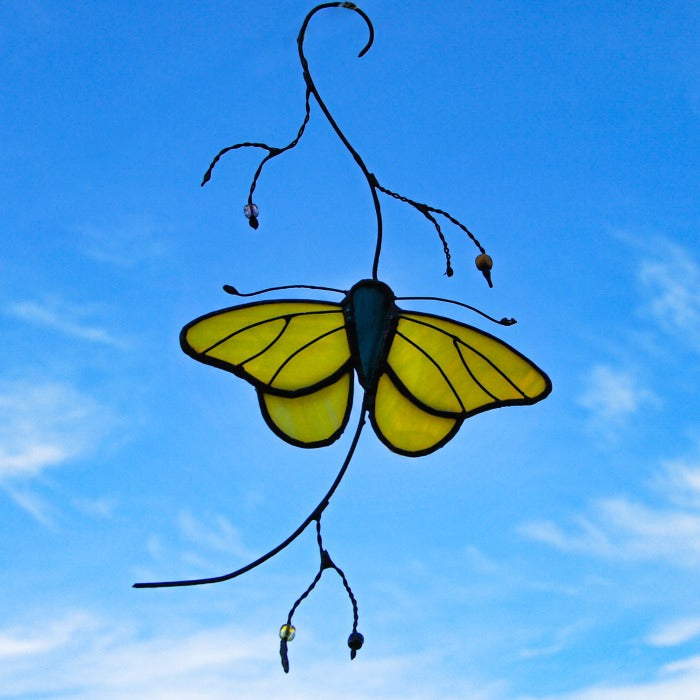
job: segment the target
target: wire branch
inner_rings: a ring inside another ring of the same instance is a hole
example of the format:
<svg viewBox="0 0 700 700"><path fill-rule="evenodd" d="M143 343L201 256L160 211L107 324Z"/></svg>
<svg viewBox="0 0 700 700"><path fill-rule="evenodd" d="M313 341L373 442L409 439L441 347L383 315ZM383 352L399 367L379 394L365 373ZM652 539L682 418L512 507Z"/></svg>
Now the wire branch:
<svg viewBox="0 0 700 700"><path fill-rule="evenodd" d="M196 579L140 583L133 584L133 588L154 588L190 586L217 583L230 580L258 566L274 556L294 541L306 528L312 521L318 520L325 509L347 470L355 450L366 419L366 407L363 406L357 428L344 461L333 483L328 491L311 513L289 537L265 554L252 562L230 573L220 576Z"/></svg>

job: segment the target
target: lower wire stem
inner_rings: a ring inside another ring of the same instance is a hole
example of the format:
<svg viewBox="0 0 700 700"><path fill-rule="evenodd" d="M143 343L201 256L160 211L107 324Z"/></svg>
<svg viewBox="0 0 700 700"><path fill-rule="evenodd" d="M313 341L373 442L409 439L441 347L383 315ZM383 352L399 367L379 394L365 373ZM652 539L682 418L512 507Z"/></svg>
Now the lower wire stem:
<svg viewBox="0 0 700 700"><path fill-rule="evenodd" d="M267 553L250 563L234 571L224 575L213 577L185 580L153 582L143 582L133 584L133 588L156 588L189 586L209 584L223 582L237 577L258 566L274 556L294 541L308 526L313 521L318 520L325 509L347 470L355 450L366 419L366 407L363 405L358 424L350 446L343 463L330 489L312 512L289 537Z"/></svg>

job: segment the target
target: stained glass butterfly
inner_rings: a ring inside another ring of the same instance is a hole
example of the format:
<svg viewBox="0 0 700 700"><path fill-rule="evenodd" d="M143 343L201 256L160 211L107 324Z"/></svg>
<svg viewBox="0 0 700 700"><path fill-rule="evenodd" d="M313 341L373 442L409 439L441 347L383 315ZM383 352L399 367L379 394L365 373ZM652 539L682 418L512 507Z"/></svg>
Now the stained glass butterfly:
<svg viewBox="0 0 700 700"><path fill-rule="evenodd" d="M319 572L292 607L280 632L280 655L285 672L289 670L287 647L296 634L291 618L328 568L338 572L353 607L353 626L347 641L353 659L364 642L358 630L358 606L346 577L322 545L321 516L349 466L367 415L377 436L394 453L415 457L432 453L452 439L465 419L477 413L502 406L534 404L548 396L552 385L546 374L514 348L484 331L450 318L400 308L397 301L420 297L398 297L378 276L383 230L378 191L413 206L433 224L442 242L448 277L453 275L449 248L436 216L442 216L465 232L481 252L475 263L490 285L491 259L474 235L449 213L407 198L381 186L335 122L314 85L303 49L306 27L317 11L335 6L351 10L363 18L369 30L369 40L358 56L364 55L373 43L374 28L366 14L351 2L330 2L317 6L307 14L298 36L298 49L306 85L305 116L295 138L283 148L248 142L226 147L217 154L203 178L202 185L209 181L213 169L226 152L245 147L260 148L267 151L254 175L244 212L252 229L259 229L259 207L251 199L265 162L297 146L310 117L310 96L314 97L328 121L365 176L371 192L377 218L377 234L371 279L363 279L347 291L304 285L271 288L262 292L292 288L323 289L344 294L340 302L309 299L257 301L219 310L194 319L181 330L180 343L184 352L201 362L229 371L255 387L263 417L274 433L291 444L309 448L330 445L345 431L352 405L356 377L363 391L359 421L341 468L326 495L292 534L264 555L229 574L208 578L134 584L139 589L214 583L229 580L255 568L285 548L314 521L320 557ZM441 300L469 308L504 326L515 322L507 319L497 321L468 305L445 299ZM263 292L242 294L227 285L225 289L236 296L252 296Z"/></svg>
<svg viewBox="0 0 700 700"><path fill-rule="evenodd" d="M395 453L417 457L437 450L455 435L464 419L479 412L508 405L531 404L543 399L551 390L550 380L537 366L508 344L477 328L436 315L403 310L397 306L392 290L384 282L368 279L356 283L340 303L309 300L261 301L220 310L195 319L184 327L179 338L184 351L196 360L234 373L256 387L263 417L271 429L286 442L303 447L321 447L336 441L346 427L352 403L355 373L364 391L363 406L379 439Z"/></svg>

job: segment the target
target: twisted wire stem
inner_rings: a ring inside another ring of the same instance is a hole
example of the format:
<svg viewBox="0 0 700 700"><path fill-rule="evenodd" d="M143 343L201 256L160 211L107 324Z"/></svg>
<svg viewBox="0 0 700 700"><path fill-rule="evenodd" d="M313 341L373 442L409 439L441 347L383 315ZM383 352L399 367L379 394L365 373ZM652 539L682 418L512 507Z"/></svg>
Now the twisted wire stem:
<svg viewBox="0 0 700 700"><path fill-rule="evenodd" d="M486 253L484 248L472 232L463 224L457 219L447 212L441 209L436 208L426 204L417 202L405 196L390 190L384 187L377 181L375 181L376 188L389 196L414 207L433 223L442 241L447 261L447 276L452 276L450 265L450 253L444 236L438 223L431 213L442 215L455 225L466 233L482 254Z"/></svg>
<svg viewBox="0 0 700 700"><path fill-rule="evenodd" d="M377 220L377 234L372 273L373 279L377 279L378 268L383 236L383 226L381 208L377 193L379 191L412 206L424 215L432 224L437 232L442 245L446 263L445 275L452 277L454 273L449 246L439 223L433 214L444 216L453 224L466 233L482 254L487 252L471 231L457 219L446 211L416 201L392 191L380 185L375 175L369 171L361 157L351 144L334 119L320 95L313 81L303 47L307 27L312 16L320 10L333 7L349 9L361 16L369 30L369 40L357 56L361 57L367 52L373 43L374 33L373 25L366 14L352 2L329 2L317 6L308 13L302 25L297 39L300 61L306 86L305 103L305 115L296 137L286 146L279 148L256 142L245 142L224 148L213 159L203 178L201 185L205 185L211 178L212 172L222 156L230 151L245 147L254 147L267 150L267 155L263 158L254 174L248 196L247 216L251 227L257 229L259 224L255 207L252 198L264 165L273 158L295 147L299 142L310 119L310 97L313 96L327 120L364 175L369 185Z"/></svg>
<svg viewBox="0 0 700 700"><path fill-rule="evenodd" d="M305 98L305 114L296 136L290 143L283 147L274 147L264 143L258 142L245 142L232 145L221 150L213 159L204 175L200 186L204 186L211 178L213 170L223 155L233 150L248 147L260 148L268 151L267 155L263 158L255 172L249 191L248 200L248 204L252 210L253 204L252 197L257 185L258 180L266 163L273 158L285 152L294 148L299 142L310 119L310 100L311 90L307 87ZM257 217L253 213L250 218L252 228L257 228Z"/></svg>
<svg viewBox="0 0 700 700"><path fill-rule="evenodd" d="M353 625L351 635L356 634L359 616L357 601L343 571L332 560L327 550L323 548L323 543L321 533L321 514L316 519L317 543L320 555L320 563L319 570L310 584L294 603L289 612L286 623L287 628L292 627L292 619L298 607L311 593L321 578L326 569L333 569L340 577L350 600L353 611ZM282 666L285 673L289 673L288 641L287 637L282 637L280 644L280 654ZM356 657L356 649L351 647L351 660Z"/></svg>
<svg viewBox="0 0 700 700"><path fill-rule="evenodd" d="M319 519L339 485L346 472L358 443L364 425L366 421L366 415L368 411L368 399L365 397L356 430L342 465L331 486L325 495L307 518L283 541L262 556L246 565L232 572L219 576L196 579L169 581L135 583L133 588L151 588L174 587L201 585L224 582L237 577L257 567L283 550L299 537L311 522Z"/></svg>

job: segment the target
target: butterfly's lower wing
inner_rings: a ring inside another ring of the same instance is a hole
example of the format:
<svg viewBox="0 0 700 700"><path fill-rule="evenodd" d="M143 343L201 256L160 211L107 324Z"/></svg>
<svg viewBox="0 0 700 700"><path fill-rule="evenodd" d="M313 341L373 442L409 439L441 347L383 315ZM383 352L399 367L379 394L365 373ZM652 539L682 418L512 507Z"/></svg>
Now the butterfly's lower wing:
<svg viewBox="0 0 700 700"><path fill-rule="evenodd" d="M333 383L294 397L285 396L271 392L257 391L263 416L271 429L281 438L292 444L303 447L318 447L330 444L340 436L346 427L352 403L353 385L353 375L349 369Z"/></svg>
<svg viewBox="0 0 700 700"><path fill-rule="evenodd" d="M211 313L189 323L181 330L180 343L185 353L200 361L233 373L255 386L264 418L275 433L292 444L307 447L315 447L332 443L343 432L350 412L353 385L352 368L342 305L326 302L302 301L265 301L238 306Z"/></svg>
<svg viewBox="0 0 700 700"><path fill-rule="evenodd" d="M385 370L377 385L372 419L375 430L382 441L394 451L411 456L427 454L439 448L455 435L464 419L479 412L508 405L532 404L545 398L551 392L551 382L545 373L515 349L491 335L468 325L433 315L400 311L398 323L387 357Z"/></svg>
<svg viewBox="0 0 700 700"><path fill-rule="evenodd" d="M464 417L457 415L441 415L426 410L411 398L406 391L388 371L380 376L376 389L373 409L369 415L375 431L381 441L393 451L408 456L419 456L427 454L439 448L456 434Z"/></svg>

